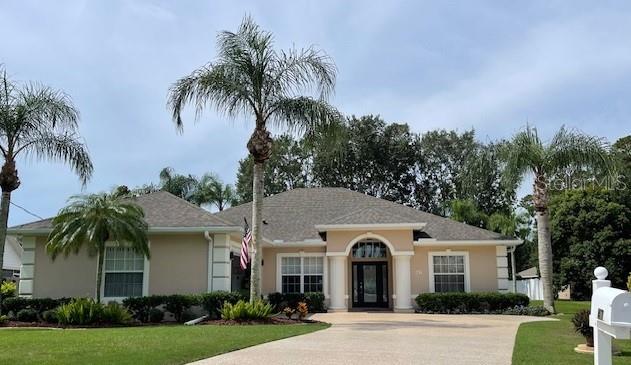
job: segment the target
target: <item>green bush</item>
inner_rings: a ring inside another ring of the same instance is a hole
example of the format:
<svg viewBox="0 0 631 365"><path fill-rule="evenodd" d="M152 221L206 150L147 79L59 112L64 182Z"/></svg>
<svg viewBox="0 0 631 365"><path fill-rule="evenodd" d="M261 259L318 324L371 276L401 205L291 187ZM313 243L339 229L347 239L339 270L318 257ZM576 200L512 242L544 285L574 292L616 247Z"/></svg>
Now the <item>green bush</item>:
<svg viewBox="0 0 631 365"><path fill-rule="evenodd" d="M14 282L10 281L5 281L0 284L0 303L5 299L12 297L15 297L17 294L17 286Z"/></svg>
<svg viewBox="0 0 631 365"><path fill-rule="evenodd" d="M150 323L159 323L163 321L164 319L164 311L161 310L157 308L152 308L149 312L148 319Z"/></svg>
<svg viewBox="0 0 631 365"><path fill-rule="evenodd" d="M62 305L57 309L57 315L59 323L63 325L91 325L100 322L104 309L102 304L96 302L92 299L82 298L71 300L70 303Z"/></svg>
<svg viewBox="0 0 631 365"><path fill-rule="evenodd" d="M153 295L154 296L134 297L130 297L123 300L123 306L129 310L132 314L134 318L144 323L149 322L149 316L151 309L159 306L165 303L165 296Z"/></svg>
<svg viewBox="0 0 631 365"><path fill-rule="evenodd" d="M28 307L29 299L25 298L17 297L12 297L5 299L2 303L2 313L8 313L15 317L19 311Z"/></svg>
<svg viewBox="0 0 631 365"><path fill-rule="evenodd" d="M221 309L225 303L235 304L240 301L247 301L247 297L243 293L239 292L215 291L217 292L213 292L205 293L200 295L199 303L208 314L213 318L219 318L221 314Z"/></svg>
<svg viewBox="0 0 631 365"><path fill-rule="evenodd" d="M546 316L550 315L550 312L542 306L516 306L506 310L501 314L510 315L516 315L537 316Z"/></svg>
<svg viewBox="0 0 631 365"><path fill-rule="evenodd" d="M33 309L32 309L26 308L28 309L23 309L17 312L17 316L16 317L18 321L25 322L37 322L38 318L38 312Z"/></svg>
<svg viewBox="0 0 631 365"><path fill-rule="evenodd" d="M226 302L221 309L221 318L227 320L241 321L254 320L264 320L269 318L274 313L274 309L272 305L261 300L256 300L253 304L242 300L234 304Z"/></svg>
<svg viewBox="0 0 631 365"><path fill-rule="evenodd" d="M9 321L9 317L5 315L0 315L0 325L6 324Z"/></svg>
<svg viewBox="0 0 631 365"><path fill-rule="evenodd" d="M47 323L54 324L58 323L57 312L54 308L50 310L44 311L41 316L42 320Z"/></svg>
<svg viewBox="0 0 631 365"><path fill-rule="evenodd" d="M572 318L572 322L574 326L575 331L581 335L586 339L586 343L590 346L593 346L593 340L594 336L593 329L589 324L590 311L586 309L582 309L577 312Z"/></svg>
<svg viewBox="0 0 631 365"><path fill-rule="evenodd" d="M325 298L323 293L318 292L302 293L270 293L268 296L269 303L273 305L276 311L282 311L285 307L297 308L299 302L303 302L307 304L310 313L326 312Z"/></svg>
<svg viewBox="0 0 631 365"><path fill-rule="evenodd" d="M111 324L126 324L132 321L132 317L128 310L121 305L117 303L110 303L104 306L103 306L101 318L101 322Z"/></svg>
<svg viewBox="0 0 631 365"><path fill-rule="evenodd" d="M66 304L72 299L68 298L50 299L52 298L28 298L12 297L2 301L2 313L12 313L14 318L18 312L23 309L33 309L41 316L45 311L54 309L63 304Z"/></svg>
<svg viewBox="0 0 631 365"><path fill-rule="evenodd" d="M173 314L177 322L182 322L183 317L183 313L191 307L199 302L199 298L197 296L189 295L170 295L165 297L165 309Z"/></svg>
<svg viewBox="0 0 631 365"><path fill-rule="evenodd" d="M498 313L517 306L527 307L529 303L529 299L526 295L517 293L497 293L493 292L479 293L465 293L455 292L453 293L425 293L421 294L416 297L416 302L421 312L432 313Z"/></svg>

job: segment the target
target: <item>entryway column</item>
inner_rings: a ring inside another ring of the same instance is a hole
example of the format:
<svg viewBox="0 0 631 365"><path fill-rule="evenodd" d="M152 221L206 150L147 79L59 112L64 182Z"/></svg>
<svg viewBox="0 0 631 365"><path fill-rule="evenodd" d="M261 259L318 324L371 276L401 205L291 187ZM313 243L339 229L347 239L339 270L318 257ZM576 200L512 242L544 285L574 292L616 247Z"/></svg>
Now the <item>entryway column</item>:
<svg viewBox="0 0 631 365"><path fill-rule="evenodd" d="M395 286L395 297L394 311L408 311L412 310L411 299L411 267L410 263L412 255L410 254L395 254L393 257L394 261L395 277L394 276Z"/></svg>
<svg viewBox="0 0 631 365"><path fill-rule="evenodd" d="M330 269L329 278L329 282L331 287L330 296L331 294L330 306L329 310L336 311L342 311L347 310L346 291L346 280L345 276L347 256L329 256Z"/></svg>

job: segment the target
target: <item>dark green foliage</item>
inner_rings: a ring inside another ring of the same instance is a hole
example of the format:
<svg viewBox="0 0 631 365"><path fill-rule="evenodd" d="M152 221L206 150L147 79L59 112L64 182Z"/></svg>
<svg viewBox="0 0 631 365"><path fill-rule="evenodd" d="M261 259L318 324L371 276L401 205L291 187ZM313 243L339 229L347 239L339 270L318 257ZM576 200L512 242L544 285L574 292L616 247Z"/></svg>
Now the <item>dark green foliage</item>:
<svg viewBox="0 0 631 365"><path fill-rule="evenodd" d="M505 293L483 292L481 293L424 293L417 296L416 302L421 312L436 313L494 313L499 311L503 311L516 306L528 306L529 302L528 296L516 293Z"/></svg>
<svg viewBox="0 0 631 365"><path fill-rule="evenodd" d="M32 309L23 309L19 311L18 311L16 317L18 321L25 322L36 322L38 319L38 314L36 310Z"/></svg>
<svg viewBox="0 0 631 365"><path fill-rule="evenodd" d="M170 295L164 297L165 308L168 312L172 313L175 318L176 322L182 322L182 317L183 313L191 307L199 302L199 297L190 295Z"/></svg>
<svg viewBox="0 0 631 365"><path fill-rule="evenodd" d="M149 314L152 309L161 305L165 303L165 296L153 295L154 296L134 297L130 297L123 300L123 306L129 310L132 314L134 318L144 323L149 322Z"/></svg>
<svg viewBox="0 0 631 365"><path fill-rule="evenodd" d="M77 298L66 304L62 305L56 310L59 324L64 325L90 325L98 323L102 320L104 307L102 304L97 302L90 298Z"/></svg>
<svg viewBox="0 0 631 365"><path fill-rule="evenodd" d="M101 318L101 322L109 324L126 324L132 321L132 317L128 310L124 307L118 303L109 303L103 307Z"/></svg>
<svg viewBox="0 0 631 365"><path fill-rule="evenodd" d="M205 293L200 295L199 303L203 308L207 312L211 318L219 318L221 309L224 304L225 303L235 304L241 300L245 301L249 298L243 294L239 292L216 291L216 292Z"/></svg>
<svg viewBox="0 0 631 365"><path fill-rule="evenodd" d="M280 293L270 293L268 296L268 302L272 305L276 311L282 311L284 308L289 307L293 309L297 308L299 302L304 302L307 304L310 313L319 313L326 312L325 298L323 293L316 292L300 294L302 293Z"/></svg>
<svg viewBox="0 0 631 365"><path fill-rule="evenodd" d="M54 309L49 309L51 310L44 311L41 316L42 320L47 323L52 324L54 324L58 323L57 311Z"/></svg>
<svg viewBox="0 0 631 365"><path fill-rule="evenodd" d="M163 321L164 319L164 311L161 310L157 308L153 308L149 311L148 320L151 323L159 323Z"/></svg>
<svg viewBox="0 0 631 365"><path fill-rule="evenodd" d="M537 316L546 316L550 315L550 312L542 306L516 306L506 310L502 312L502 314L509 315L516 315Z"/></svg>
<svg viewBox="0 0 631 365"><path fill-rule="evenodd" d="M63 304L67 303L72 299L68 298L50 299L52 298L29 298L14 297L8 298L2 303L2 313L13 313L14 317L21 309L33 309L41 316L45 311L53 309Z"/></svg>
<svg viewBox="0 0 631 365"><path fill-rule="evenodd" d="M594 267L605 266L609 272L608 280L612 281L612 287L625 288L631 262L631 194L628 190L623 191L587 189L583 190L566 191L558 194L550 201L552 240L554 259L555 286L560 287L570 284L572 299L589 300L591 293L591 283Z"/></svg>
<svg viewBox="0 0 631 365"><path fill-rule="evenodd" d="M593 328L589 324L589 319L590 311L586 309L583 309L574 314L571 320L574 326L575 331L581 335L584 336L589 345L590 341L593 345L593 335L594 337Z"/></svg>

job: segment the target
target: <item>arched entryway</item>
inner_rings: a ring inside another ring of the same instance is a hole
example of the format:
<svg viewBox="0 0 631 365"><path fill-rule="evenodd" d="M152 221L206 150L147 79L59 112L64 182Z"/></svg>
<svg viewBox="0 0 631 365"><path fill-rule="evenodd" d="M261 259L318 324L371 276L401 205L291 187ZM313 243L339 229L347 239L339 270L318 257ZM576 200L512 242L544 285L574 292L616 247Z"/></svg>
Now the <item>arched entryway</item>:
<svg viewBox="0 0 631 365"><path fill-rule="evenodd" d="M351 304L352 308L390 308L390 303L389 296L391 283L390 280L390 253L387 245L380 240L372 238L364 238L355 243L351 248L349 255L350 257L350 278Z"/></svg>

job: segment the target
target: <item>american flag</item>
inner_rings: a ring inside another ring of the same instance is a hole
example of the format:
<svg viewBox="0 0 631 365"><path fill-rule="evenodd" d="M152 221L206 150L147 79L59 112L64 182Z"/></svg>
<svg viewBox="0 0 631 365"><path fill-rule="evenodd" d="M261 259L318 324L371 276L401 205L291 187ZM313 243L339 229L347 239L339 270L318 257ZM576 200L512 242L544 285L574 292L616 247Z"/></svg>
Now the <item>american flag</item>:
<svg viewBox="0 0 631 365"><path fill-rule="evenodd" d="M249 246L252 239L252 233L246 219L244 217L244 233L242 241L240 260L240 265L243 270L247 270L247 266L250 261L249 252Z"/></svg>

